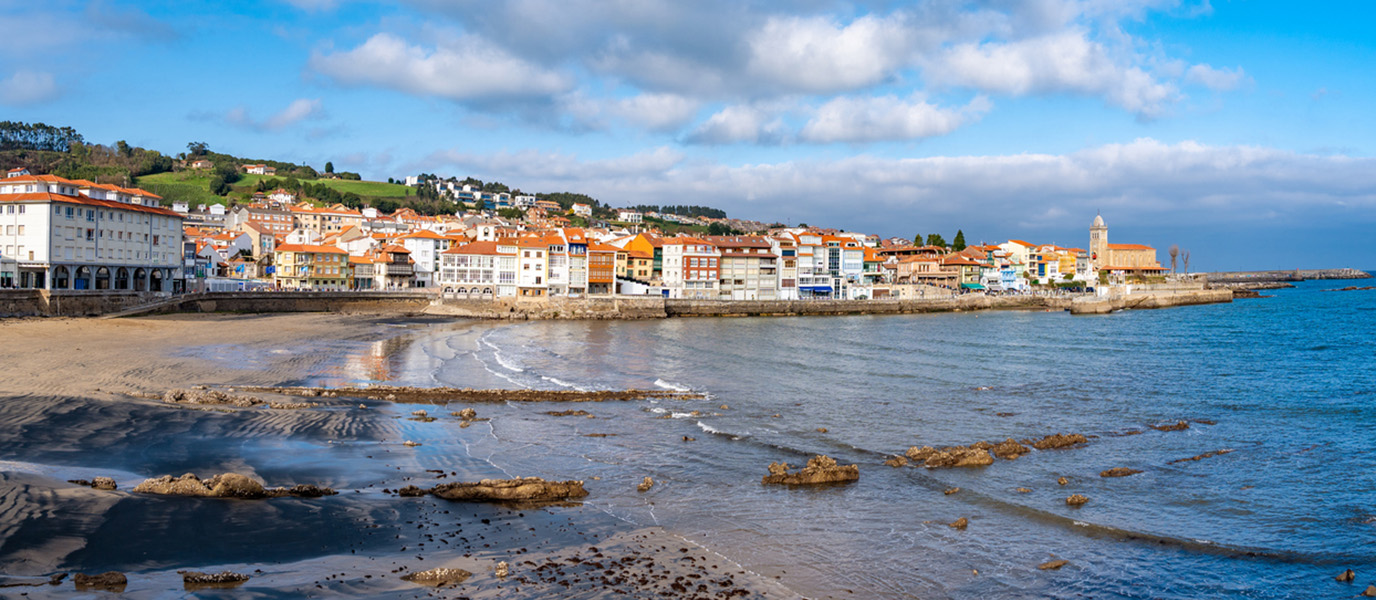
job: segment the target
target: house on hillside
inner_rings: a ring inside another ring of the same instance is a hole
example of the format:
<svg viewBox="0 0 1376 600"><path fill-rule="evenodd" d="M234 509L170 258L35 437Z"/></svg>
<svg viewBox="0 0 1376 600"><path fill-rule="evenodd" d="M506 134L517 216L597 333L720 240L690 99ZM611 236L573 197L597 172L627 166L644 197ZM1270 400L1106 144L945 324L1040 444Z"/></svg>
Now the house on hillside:
<svg viewBox="0 0 1376 600"><path fill-rule="evenodd" d="M188 161L187 166L192 169L203 169L208 170L214 168L214 162L208 159L203 158L199 159L192 159Z"/></svg>
<svg viewBox="0 0 1376 600"><path fill-rule="evenodd" d="M243 165L242 167L246 173L250 174L272 176L276 174L275 168L264 164L256 164L254 165Z"/></svg>
<svg viewBox="0 0 1376 600"><path fill-rule="evenodd" d="M20 167L18 168L10 169L7 173L7 178L11 178L18 177L27 176L31 174L28 168Z"/></svg>

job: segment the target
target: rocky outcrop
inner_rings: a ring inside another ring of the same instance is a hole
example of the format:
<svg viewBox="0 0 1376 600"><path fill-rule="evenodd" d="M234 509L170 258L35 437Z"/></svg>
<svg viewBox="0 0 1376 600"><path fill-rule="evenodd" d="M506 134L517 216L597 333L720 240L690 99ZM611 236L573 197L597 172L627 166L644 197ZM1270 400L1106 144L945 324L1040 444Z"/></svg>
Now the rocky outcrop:
<svg viewBox="0 0 1376 600"><path fill-rule="evenodd" d="M1336 581L1346 583L1350 583L1355 580L1355 572L1351 569L1347 569L1336 577Z"/></svg>
<svg viewBox="0 0 1376 600"><path fill-rule="evenodd" d="M242 474L226 473L202 480L193 474L186 474L178 478L167 475L157 478L147 479L134 488L132 492L162 495L223 498L257 499L290 496L311 498L337 494L333 489L311 485L297 485L290 488L266 488L259 482Z"/></svg>
<svg viewBox="0 0 1376 600"><path fill-rule="evenodd" d="M1181 420L1173 424L1159 425L1151 425L1150 427L1158 431L1179 431L1189 429L1189 424L1185 421Z"/></svg>
<svg viewBox="0 0 1376 600"><path fill-rule="evenodd" d="M1087 497L1079 494L1074 494L1066 499L1066 504L1070 506L1080 506L1087 503L1089 500Z"/></svg>
<svg viewBox="0 0 1376 600"><path fill-rule="evenodd" d="M216 573L208 573L183 570L177 572L183 576L184 584L188 586L219 586L236 585L248 581L251 576L227 571Z"/></svg>
<svg viewBox="0 0 1376 600"><path fill-rule="evenodd" d="M960 492L961 488L957 487L952 487L944 490L943 495L951 495Z"/></svg>
<svg viewBox="0 0 1376 600"><path fill-rule="evenodd" d="M68 480L68 483L93 488L99 490L112 491L117 489L117 483L112 478L106 477L96 477L91 480L85 480L81 479L73 480Z"/></svg>
<svg viewBox="0 0 1376 600"><path fill-rule="evenodd" d="M429 493L440 498L457 501L497 502L510 501L559 501L586 497L588 493L583 486L583 482L574 480L558 482L544 480L538 477L530 477L505 480L484 479L476 483L459 482L437 485Z"/></svg>
<svg viewBox="0 0 1376 600"><path fill-rule="evenodd" d="M893 456L886 460L884 464L891 467L898 468L906 466L908 463L908 459L904 456Z"/></svg>
<svg viewBox="0 0 1376 600"><path fill-rule="evenodd" d="M473 574L462 569L452 568L438 568L425 571L410 573L402 576L401 579L410 582L430 586L439 586L461 584Z"/></svg>
<svg viewBox="0 0 1376 600"><path fill-rule="evenodd" d="M1230 453L1235 450L1229 449L1223 449L1217 451L1207 452L1196 456L1169 461L1167 464L1175 464L1184 462L1197 461Z"/></svg>
<svg viewBox="0 0 1376 600"><path fill-rule="evenodd" d="M1038 450L1046 450L1067 448L1087 443L1088 439L1082 434L1053 434L1044 437L1039 440L1032 440L1028 439L1022 440L1022 443L1030 445Z"/></svg>
<svg viewBox="0 0 1376 600"><path fill-rule="evenodd" d="M949 527L960 530L966 529L968 525L968 518L962 517L949 524Z"/></svg>
<svg viewBox="0 0 1376 600"><path fill-rule="evenodd" d="M1054 560L1043 563L1038 566L1038 569L1043 570L1058 570L1070 563L1068 560Z"/></svg>
<svg viewBox="0 0 1376 600"><path fill-rule="evenodd" d="M1124 467L1116 467L1100 472L1100 477L1106 478L1123 477L1141 473L1142 471Z"/></svg>
<svg viewBox="0 0 1376 600"><path fill-rule="evenodd" d="M653 479L649 476L646 476L641 483L637 485L637 491L642 493L649 491L653 487L654 483Z"/></svg>
<svg viewBox="0 0 1376 600"><path fill-rule="evenodd" d="M1059 485L1063 486L1068 485L1069 481L1067 477L1061 476L1063 477L1059 477L1057 481Z"/></svg>
<svg viewBox="0 0 1376 600"><path fill-rule="evenodd" d="M569 409L571 410L559 411L546 411L544 414L557 417L574 416L583 416L589 418L595 418L595 416L583 410L577 410Z"/></svg>
<svg viewBox="0 0 1376 600"><path fill-rule="evenodd" d="M994 457L988 450L974 447L949 447L938 450L929 446L919 447L914 446L909 448L905 453L906 457L914 461L922 461L925 468L969 467L993 465Z"/></svg>
<svg viewBox="0 0 1376 600"><path fill-rule="evenodd" d="M823 455L818 455L808 461L807 466L795 472L789 472L789 466L785 463L772 463L769 467L770 474L762 477L762 484L789 485L809 485L850 482L858 480L858 465L838 465L835 460Z"/></svg>
<svg viewBox="0 0 1376 600"><path fill-rule="evenodd" d="M433 404L460 403L557 402L584 402L629 401L647 399L693 400L705 398L705 394L701 392L685 392L669 390L590 390L478 389L439 387L435 388L379 385L361 388L352 387L338 388L300 387L245 387L241 389L257 392L311 397L322 396L338 396L356 398L367 398L392 402L409 402Z"/></svg>
<svg viewBox="0 0 1376 600"><path fill-rule="evenodd" d="M496 566L494 570L494 574L499 578L504 578L508 577L510 572L508 563L505 561L500 561Z"/></svg>
<svg viewBox="0 0 1376 600"><path fill-rule="evenodd" d="M127 585L127 577L122 573L112 571L96 575L89 575L78 573L74 575L73 581L77 590L99 590L122 593Z"/></svg>
<svg viewBox="0 0 1376 600"><path fill-rule="evenodd" d="M1010 460L1018 459L1021 455L1031 452L1029 448L1019 443L1012 438L1008 438L1003 442L993 445L988 448L995 457Z"/></svg>
<svg viewBox="0 0 1376 600"><path fill-rule="evenodd" d="M174 389L166 391L162 398L163 402L176 404L199 405L226 405L246 408L266 404L267 402L261 398L254 396L235 395L217 390L209 389L201 386L189 389Z"/></svg>
<svg viewBox="0 0 1376 600"><path fill-rule="evenodd" d="M1376 585L1370 585L1361 595L1365 597L1376 597Z"/></svg>

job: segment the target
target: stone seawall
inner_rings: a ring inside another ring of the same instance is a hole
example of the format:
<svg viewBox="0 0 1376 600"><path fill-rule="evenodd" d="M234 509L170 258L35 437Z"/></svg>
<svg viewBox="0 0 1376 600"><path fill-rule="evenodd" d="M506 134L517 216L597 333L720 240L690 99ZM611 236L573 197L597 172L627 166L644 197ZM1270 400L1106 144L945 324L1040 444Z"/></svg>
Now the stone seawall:
<svg viewBox="0 0 1376 600"><path fill-rule="evenodd" d="M579 320L602 320L617 319L626 320L666 318L665 300L661 297L573 298L556 297L532 299L504 298L492 300L482 299L446 299L436 302L425 310L426 314L469 318L515 320L541 320L556 319Z"/></svg>
<svg viewBox="0 0 1376 600"><path fill-rule="evenodd" d="M999 309L1063 309L1069 307L1070 297L1010 296L990 296L972 294L942 298L890 300L733 301L677 299L665 300L666 314L671 317L785 316L883 314L907 314Z"/></svg>
<svg viewBox="0 0 1376 600"><path fill-rule="evenodd" d="M1204 277L1209 284L1234 284L1264 282L1293 282L1309 280L1322 280L1365 279L1373 277L1370 273L1350 268L1333 269L1289 270L1203 273Z"/></svg>
<svg viewBox="0 0 1376 600"><path fill-rule="evenodd" d="M23 290L0 290L0 317L28 317L37 316L62 317L95 316L121 311L130 307L154 302L170 295L151 292L143 292L108 290Z"/></svg>
<svg viewBox="0 0 1376 600"><path fill-rule="evenodd" d="M1123 309L1150 309L1203 304L1230 303L1233 299L1233 291L1228 289L1212 289L1178 292L1153 292L1132 294L1107 298L1087 297L1076 298L1069 307L1071 314L1104 314Z"/></svg>

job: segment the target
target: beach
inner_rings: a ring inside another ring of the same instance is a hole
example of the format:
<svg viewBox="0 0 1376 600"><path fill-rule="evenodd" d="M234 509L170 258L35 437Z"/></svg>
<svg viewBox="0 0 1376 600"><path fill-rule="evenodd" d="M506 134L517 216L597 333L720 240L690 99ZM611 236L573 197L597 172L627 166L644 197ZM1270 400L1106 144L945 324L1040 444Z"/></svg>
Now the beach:
<svg viewBox="0 0 1376 600"><path fill-rule="evenodd" d="M70 579L56 586L45 584L53 573L121 571L127 575L126 597L162 597L184 588L179 570L248 573L250 580L235 587L201 589L198 595L237 595L412 597L418 593L449 597L618 597L669 592L681 597L796 597L792 592L662 528L636 526L581 505L527 506L452 502L435 498L404 498L384 491L408 485L508 476L489 463L433 441L423 449L402 445L428 424L404 419L414 408L373 401L368 409L341 402L305 409L199 409L128 396L199 385L228 386L301 384L338 377L351 355L365 363L358 369L386 369L368 360L377 349L386 363L386 341L418 327L447 327L443 324L373 320L325 314L262 316L182 316L124 320L44 319L0 321L0 399L0 575L1 590L36 597L74 594ZM340 491L335 497L246 500L154 496L127 492L146 477L187 473L205 476L227 472L247 474L270 485L325 484ZM432 589L398 579L404 574L440 567L462 568L473 575L459 585ZM118 481L118 491L96 490L66 482L105 476ZM491 434L485 424L455 431L474 438ZM493 572L502 560L511 565L504 579ZM517 473L559 478L559 473Z"/></svg>

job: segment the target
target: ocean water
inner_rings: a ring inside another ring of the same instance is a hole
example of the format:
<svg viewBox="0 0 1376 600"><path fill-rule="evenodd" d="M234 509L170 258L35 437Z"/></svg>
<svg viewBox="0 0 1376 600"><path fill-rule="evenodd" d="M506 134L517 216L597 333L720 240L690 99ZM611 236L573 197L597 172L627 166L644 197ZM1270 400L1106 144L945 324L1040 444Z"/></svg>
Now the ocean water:
<svg viewBox="0 0 1376 600"><path fill-rule="evenodd" d="M1308 282L1265 298L1218 305L1085 316L1056 312L985 312L936 315L663 320L638 322L536 322L428 329L360 351L322 380L478 387L689 389L709 393L708 400L582 404L595 418L545 416L573 405L513 405L481 410L497 416L484 434L464 440L464 451L503 473L590 480L588 508L629 524L657 524L812 598L1282 598L1353 597L1376 578L1376 291L1324 292L1348 282ZM938 446L1041 436L1061 432L1092 436L1084 447L1037 452L982 468L933 470L883 467L883 459L916 444ZM775 460L800 465L816 453L861 466L855 484L809 489L762 487L760 479ZM1117 466L1144 471L1128 477L1102 479L1097 473ZM1348 567L1358 572L1356 584L1337 584L1333 577ZM1042 571L1036 566L1053 558L1071 561L1059 571ZM1068 507L1063 500L1076 492L1091 498L1083 507ZM1150 427L1184 420L1189 429L1161 432ZM633 488L647 474L658 482L648 494ZM963 532L946 525L961 516L971 523ZM1194 461L1172 462L1224 449L1227 453Z"/></svg>

